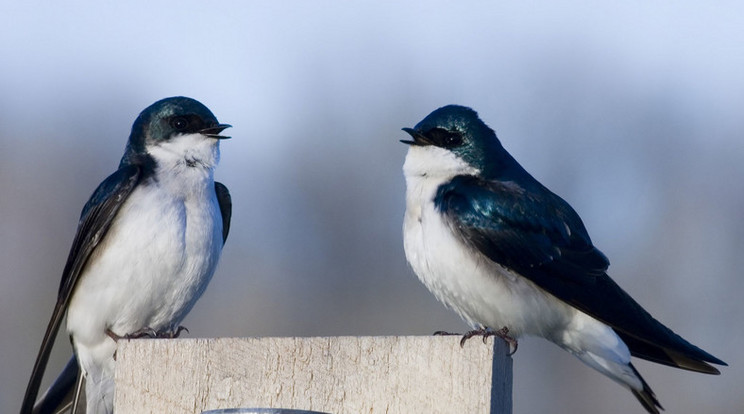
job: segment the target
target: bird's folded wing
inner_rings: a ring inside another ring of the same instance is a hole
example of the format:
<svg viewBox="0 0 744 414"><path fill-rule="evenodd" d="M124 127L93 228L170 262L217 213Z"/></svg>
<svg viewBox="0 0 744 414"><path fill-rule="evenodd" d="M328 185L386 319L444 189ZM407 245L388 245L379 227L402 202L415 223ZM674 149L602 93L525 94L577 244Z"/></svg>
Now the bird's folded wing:
<svg viewBox="0 0 744 414"><path fill-rule="evenodd" d="M611 326L626 343L635 356L677 367L710 373L719 372L703 361L726 365L722 361L689 343L656 320L612 280L606 273L609 263L606 257L594 247L578 214L563 200L536 182L530 187L521 186L511 181L488 181L472 176L459 176L439 188L434 202L462 240L493 261L530 280L538 286L564 302Z"/></svg>
<svg viewBox="0 0 744 414"><path fill-rule="evenodd" d="M232 202L230 194L226 186L219 182L215 182L215 189L218 202L220 209L222 219L223 237L223 244L226 242L230 228L232 208Z"/></svg>

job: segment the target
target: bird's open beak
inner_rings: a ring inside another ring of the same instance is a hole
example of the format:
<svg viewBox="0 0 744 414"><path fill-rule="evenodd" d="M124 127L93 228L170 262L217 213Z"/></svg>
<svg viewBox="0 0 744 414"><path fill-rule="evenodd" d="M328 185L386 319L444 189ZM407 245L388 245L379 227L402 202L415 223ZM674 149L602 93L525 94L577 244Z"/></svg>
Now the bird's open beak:
<svg viewBox="0 0 744 414"><path fill-rule="evenodd" d="M400 140L402 143L413 146L424 146L432 144L424 135L415 130L411 128L402 128L402 130L409 134L414 140Z"/></svg>
<svg viewBox="0 0 744 414"><path fill-rule="evenodd" d="M228 139L232 137L226 136L219 135L222 131L232 126L228 124L217 124L217 125L207 128L200 130L199 133L208 137L216 139Z"/></svg>

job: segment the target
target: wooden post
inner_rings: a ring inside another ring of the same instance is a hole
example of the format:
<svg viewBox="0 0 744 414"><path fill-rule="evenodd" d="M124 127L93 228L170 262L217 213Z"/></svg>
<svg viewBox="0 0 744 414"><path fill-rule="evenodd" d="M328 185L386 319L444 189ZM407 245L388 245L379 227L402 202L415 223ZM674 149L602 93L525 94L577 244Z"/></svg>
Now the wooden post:
<svg viewBox="0 0 744 414"><path fill-rule="evenodd" d="M508 348L502 340L489 338L487 346L477 337L470 340L461 349L458 336L409 336L401 337L230 338L120 341L117 353L115 410L116 414L167 413L200 413L208 409L245 407L292 408L337 414L382 413L511 413L512 359L507 356Z"/></svg>

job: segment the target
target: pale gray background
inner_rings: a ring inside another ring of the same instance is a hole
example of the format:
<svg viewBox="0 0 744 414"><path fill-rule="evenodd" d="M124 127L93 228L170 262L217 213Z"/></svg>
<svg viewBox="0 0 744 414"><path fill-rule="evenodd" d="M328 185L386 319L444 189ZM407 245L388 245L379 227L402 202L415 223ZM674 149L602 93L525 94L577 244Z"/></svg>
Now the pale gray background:
<svg viewBox="0 0 744 414"><path fill-rule="evenodd" d="M538 2L375 2L128 2L124 5L94 3L4 2L0 7L0 241L0 413L17 410L56 295L58 283L82 205L98 183L116 168L135 115L157 99L174 95L193 96L209 106L221 121L233 124L216 177L231 188L235 208L231 235L213 283L186 321L192 337L326 335L427 335L438 329L464 330L466 325L432 298L406 265L400 236L404 202L402 127L414 125L432 110L449 102L473 106L498 133L505 147L537 178L571 203L583 218L596 245L612 260L611 275L654 315L688 339L731 364L720 378L636 363L669 413L744 412L742 268L744 264L744 7L741 2ZM642 413L641 407L629 393L542 339L524 338L515 357L514 413ZM70 353L66 339L60 337L49 372L55 374Z"/></svg>

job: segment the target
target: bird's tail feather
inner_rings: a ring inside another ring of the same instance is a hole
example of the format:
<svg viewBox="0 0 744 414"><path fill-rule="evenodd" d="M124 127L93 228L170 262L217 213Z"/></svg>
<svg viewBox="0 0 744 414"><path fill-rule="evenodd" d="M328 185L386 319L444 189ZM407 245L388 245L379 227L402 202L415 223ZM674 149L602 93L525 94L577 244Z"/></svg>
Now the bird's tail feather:
<svg viewBox="0 0 744 414"><path fill-rule="evenodd" d="M54 382L49 388L38 400L34 405L32 413L37 414L62 413L68 411L74 394L76 381L79 374L79 368L76 358L72 356L60 374Z"/></svg>
<svg viewBox="0 0 744 414"><path fill-rule="evenodd" d="M580 313L576 318L574 328L581 328L568 331L558 337L563 340L556 343L575 356L587 365L630 390L648 412L652 414L658 414L662 408L653 391L630 362L631 352L614 330L592 318Z"/></svg>
<svg viewBox="0 0 744 414"><path fill-rule="evenodd" d="M642 390L631 388L630 389L633 394L650 414L659 414L663 408L656 397L655 394L643 378L638 372L632 364L628 364L628 365L642 383Z"/></svg>
<svg viewBox="0 0 744 414"><path fill-rule="evenodd" d="M618 383L629 389L632 393L649 413L654 414L659 414L663 409L651 388L630 362L625 363L609 359L604 358L590 352L579 353L581 354L574 353L581 361Z"/></svg>

